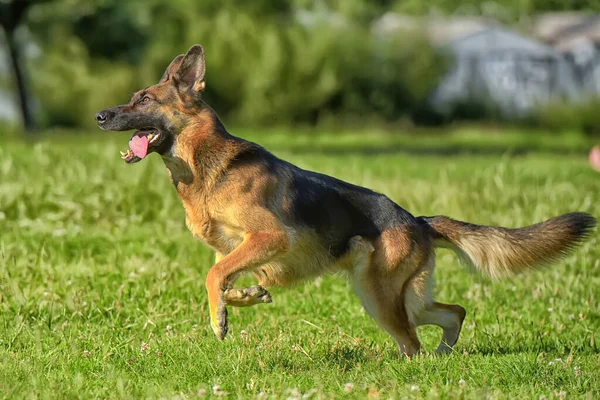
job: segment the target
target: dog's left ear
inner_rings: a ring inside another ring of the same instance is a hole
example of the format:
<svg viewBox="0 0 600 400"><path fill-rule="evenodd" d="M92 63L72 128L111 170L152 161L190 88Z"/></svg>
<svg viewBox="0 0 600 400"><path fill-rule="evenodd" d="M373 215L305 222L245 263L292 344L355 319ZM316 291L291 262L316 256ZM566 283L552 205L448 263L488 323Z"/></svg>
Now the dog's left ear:
<svg viewBox="0 0 600 400"><path fill-rule="evenodd" d="M181 54L176 57L173 60L167 68L158 83L161 84L166 82L172 79L173 76L179 68L184 57L184 54Z"/></svg>
<svg viewBox="0 0 600 400"><path fill-rule="evenodd" d="M204 51L202 45L193 45L188 51L183 58L177 71L172 78L177 82L180 91L184 91L191 92L192 95L197 94L205 88L205 64Z"/></svg>

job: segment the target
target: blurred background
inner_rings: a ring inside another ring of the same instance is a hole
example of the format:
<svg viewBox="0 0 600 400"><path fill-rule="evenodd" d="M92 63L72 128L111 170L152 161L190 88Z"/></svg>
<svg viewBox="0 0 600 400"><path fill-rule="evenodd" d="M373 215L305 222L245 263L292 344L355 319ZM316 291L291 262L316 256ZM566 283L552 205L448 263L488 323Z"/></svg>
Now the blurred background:
<svg viewBox="0 0 600 400"><path fill-rule="evenodd" d="M469 120L526 125L551 130L571 129L597 135L600 115L596 110L600 93L600 17L598 0L513 0L501 1L461 0L430 1L367 0L128 0L0 0L0 124L30 132L50 128L93 128L95 111L128 101L130 93L157 81L173 57L197 42L206 47L208 73L206 99L226 122L248 126L317 126L325 124L353 126L439 126Z"/></svg>

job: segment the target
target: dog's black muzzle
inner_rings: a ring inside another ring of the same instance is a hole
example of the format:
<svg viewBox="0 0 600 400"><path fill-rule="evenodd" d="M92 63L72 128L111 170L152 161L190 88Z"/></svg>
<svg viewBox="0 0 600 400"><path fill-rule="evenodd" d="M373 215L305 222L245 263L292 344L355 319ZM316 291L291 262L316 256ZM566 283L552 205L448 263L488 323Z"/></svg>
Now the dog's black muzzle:
<svg viewBox="0 0 600 400"><path fill-rule="evenodd" d="M102 130L119 131L125 131L135 129L140 129L147 126L151 126L153 124L146 123L148 118L147 116L137 112L126 112L122 109L127 106L115 106L99 112L95 115L98 125Z"/></svg>

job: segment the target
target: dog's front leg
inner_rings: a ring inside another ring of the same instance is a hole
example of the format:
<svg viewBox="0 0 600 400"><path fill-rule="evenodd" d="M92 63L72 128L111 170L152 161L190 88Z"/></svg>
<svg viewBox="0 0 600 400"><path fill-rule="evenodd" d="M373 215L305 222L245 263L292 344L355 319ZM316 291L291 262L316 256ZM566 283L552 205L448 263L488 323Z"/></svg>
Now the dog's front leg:
<svg viewBox="0 0 600 400"><path fill-rule="evenodd" d="M232 279L237 275L245 271L267 263L279 254L286 251L289 246L289 239L287 233L279 231L265 232L247 233L242 243L230 253L219 260L209 271L206 282L210 311L211 327L218 338L222 340L227 335L227 315L225 294Z"/></svg>
<svg viewBox="0 0 600 400"><path fill-rule="evenodd" d="M241 307L247 307L259 304L272 302L271 294L263 287L259 285L254 285L249 287L237 289L238 288L229 287L225 290L224 295L225 304L228 306ZM224 256L223 254L217 251L215 254L215 264L219 262Z"/></svg>

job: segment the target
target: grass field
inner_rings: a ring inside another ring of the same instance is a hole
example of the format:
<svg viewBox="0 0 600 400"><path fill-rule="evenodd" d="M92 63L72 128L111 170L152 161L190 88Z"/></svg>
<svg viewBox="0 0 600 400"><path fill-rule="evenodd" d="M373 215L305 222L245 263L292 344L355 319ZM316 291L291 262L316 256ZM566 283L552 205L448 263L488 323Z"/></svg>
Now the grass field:
<svg viewBox="0 0 600 400"><path fill-rule="evenodd" d="M183 209L158 155L133 166L123 164L117 150L126 148L128 136L104 133L68 137L47 135L35 145L4 138L0 143L0 398L188 398L222 396L233 398L486 398L600 397L600 235L595 231L589 241L571 256L551 268L496 283L467 273L449 252L439 251L436 290L439 301L463 304L468 313L461 339L450 357L432 355L442 332L433 326L419 329L425 352L412 360L399 359L394 342L368 317L343 276L330 276L287 289L273 288L274 304L230 310L230 334L224 342L218 342L209 328L204 278L213 258L210 250L192 238L185 226ZM449 135L326 134L321 136L241 133L300 166L323 172L383 192L415 215L443 214L477 223L518 227L569 211L585 211L600 217L600 175L588 168L585 152L592 142L579 136L530 137L522 134L465 130Z"/></svg>

